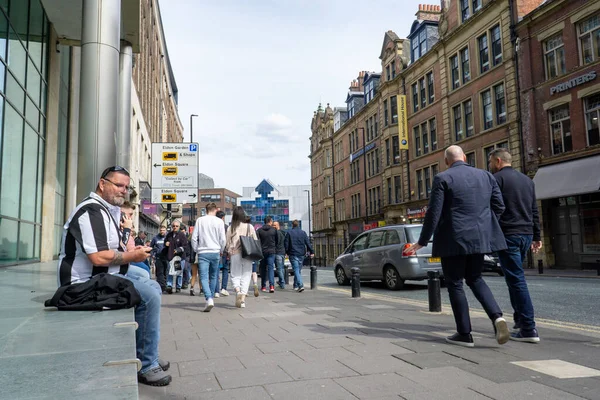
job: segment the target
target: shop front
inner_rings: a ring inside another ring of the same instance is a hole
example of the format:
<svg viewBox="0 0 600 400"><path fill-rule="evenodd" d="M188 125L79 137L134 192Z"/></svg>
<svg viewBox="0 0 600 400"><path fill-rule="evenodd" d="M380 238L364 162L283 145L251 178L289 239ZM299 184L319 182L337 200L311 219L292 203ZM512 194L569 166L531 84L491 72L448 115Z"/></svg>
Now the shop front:
<svg viewBox="0 0 600 400"><path fill-rule="evenodd" d="M548 230L552 248L555 258L555 267L560 268L586 268L593 267L600 258L600 173L600 155L591 157L540 167L535 175L534 182L536 186L536 196L542 203L544 230Z"/></svg>
<svg viewBox="0 0 600 400"><path fill-rule="evenodd" d="M413 208L409 207L408 209L407 207L407 213L406 220L407 218L409 224L416 224L423 223L427 210L427 206L422 206L424 207Z"/></svg>

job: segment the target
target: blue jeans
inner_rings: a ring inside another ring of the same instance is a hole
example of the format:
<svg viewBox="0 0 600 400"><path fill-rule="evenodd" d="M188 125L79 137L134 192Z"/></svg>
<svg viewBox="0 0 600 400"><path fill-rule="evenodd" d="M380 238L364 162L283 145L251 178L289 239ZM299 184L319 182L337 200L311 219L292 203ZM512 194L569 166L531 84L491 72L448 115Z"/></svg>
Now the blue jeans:
<svg viewBox="0 0 600 400"><path fill-rule="evenodd" d="M182 285L183 276L182 275L178 275L177 277L176 286L177 289L181 289ZM173 284L173 275L167 275L167 286L172 288ZM183 260L181 260L182 273L185 275L186 264L188 264Z"/></svg>
<svg viewBox="0 0 600 400"><path fill-rule="evenodd" d="M463 279L465 281L492 321L502 316L502 312L495 299L491 291L483 279L482 275L484 256L483 254L475 254L441 258L442 269L446 283L458 333L465 335L471 333L471 326L469 312L469 305L463 289Z"/></svg>
<svg viewBox="0 0 600 400"><path fill-rule="evenodd" d="M277 254L279 255L275 255L275 264L277 272L278 279L278 283L281 289L285 288L285 277L284 273L288 272L286 271L284 272L285 269L284 262L285 255L281 255Z"/></svg>
<svg viewBox="0 0 600 400"><path fill-rule="evenodd" d="M260 262L261 285L262 289L266 287L267 276L268 274L268 278L269 286L275 286L274 270L274 266L275 254L266 254Z"/></svg>
<svg viewBox="0 0 600 400"><path fill-rule="evenodd" d="M220 253L198 253L198 264L200 279L206 300L214 297L214 287L216 287L216 282L218 278L220 255Z"/></svg>
<svg viewBox="0 0 600 400"><path fill-rule="evenodd" d="M187 285L190 283L191 275L191 262L189 262L186 260L181 262L185 263L183 265L183 285Z"/></svg>
<svg viewBox="0 0 600 400"><path fill-rule="evenodd" d="M131 261L130 266L135 266L146 271L148 274L148 278L150 274L150 269L145 262L132 262Z"/></svg>
<svg viewBox="0 0 600 400"><path fill-rule="evenodd" d="M141 303L135 309L135 320L139 326L136 332L136 353L142 364L142 368L139 372L143 374L153 368L158 367L158 349L160 338L160 322L161 300L161 292L160 285L153 280L135 275L120 275L131 281L141 297Z"/></svg>
<svg viewBox="0 0 600 400"><path fill-rule="evenodd" d="M289 259L293 269L294 273L294 289L298 288L302 288L304 286L303 283L301 274L301 270L303 265L304 257L302 256L289 256Z"/></svg>
<svg viewBox="0 0 600 400"><path fill-rule="evenodd" d="M217 278L216 283L214 289L214 293L218 293L222 289L227 289L229 273L229 262L226 256L221 256L221 262L219 265L219 269L221 272L221 279L219 279L219 273L217 273Z"/></svg>
<svg viewBox="0 0 600 400"><path fill-rule="evenodd" d="M505 237L508 248L507 250L499 251L498 254L508 288L511 302L514 312L514 321L516 325L526 332L530 332L535 328L534 311L525 277L523 266L527 252L531 245L533 236L531 235L509 235Z"/></svg>

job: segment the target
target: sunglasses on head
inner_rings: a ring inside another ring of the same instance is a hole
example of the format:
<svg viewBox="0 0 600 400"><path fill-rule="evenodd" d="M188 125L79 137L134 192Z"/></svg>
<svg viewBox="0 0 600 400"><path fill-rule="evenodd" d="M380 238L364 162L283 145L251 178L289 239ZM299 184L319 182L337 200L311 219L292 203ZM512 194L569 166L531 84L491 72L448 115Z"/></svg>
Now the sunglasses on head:
<svg viewBox="0 0 600 400"><path fill-rule="evenodd" d="M128 170L123 167L119 166L111 166L113 167L106 168L103 172L100 178L103 179L105 179L107 175L113 172L119 172L124 174L128 176L130 176L130 174Z"/></svg>

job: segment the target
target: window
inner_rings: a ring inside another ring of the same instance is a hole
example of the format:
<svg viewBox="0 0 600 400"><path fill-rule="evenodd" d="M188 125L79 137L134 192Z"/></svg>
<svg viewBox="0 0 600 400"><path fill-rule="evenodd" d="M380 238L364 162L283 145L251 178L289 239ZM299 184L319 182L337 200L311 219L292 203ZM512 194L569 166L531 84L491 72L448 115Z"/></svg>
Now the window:
<svg viewBox="0 0 600 400"><path fill-rule="evenodd" d="M495 101L495 106L496 124L499 125L506 123L506 105L504 91L504 84L499 84L494 87Z"/></svg>
<svg viewBox="0 0 600 400"><path fill-rule="evenodd" d="M585 99L585 115L588 145L591 146L595 145L600 144L599 119L600 117L600 94L596 94Z"/></svg>
<svg viewBox="0 0 600 400"><path fill-rule="evenodd" d="M401 176L394 176L394 199L396 204L402 203L401 202Z"/></svg>
<svg viewBox="0 0 600 400"><path fill-rule="evenodd" d="M368 211L367 215L371 215L379 213L380 209L380 198L381 190L380 186L376 187L368 190Z"/></svg>
<svg viewBox="0 0 600 400"><path fill-rule="evenodd" d="M393 124L397 124L398 122L397 102L397 97L393 95L390 99L391 120L392 125Z"/></svg>
<svg viewBox="0 0 600 400"><path fill-rule="evenodd" d="M430 167L427 167L423 169L423 173L425 177L425 191L427 199L430 195L431 189Z"/></svg>
<svg viewBox="0 0 600 400"><path fill-rule="evenodd" d="M480 10L482 6L482 0L472 0L473 13L474 13Z"/></svg>
<svg viewBox="0 0 600 400"><path fill-rule="evenodd" d="M570 129L569 104L549 110L550 128L551 138L552 154L559 154L565 152L572 151L572 139Z"/></svg>
<svg viewBox="0 0 600 400"><path fill-rule="evenodd" d="M375 231L370 233L369 236L369 243L368 248L374 248L379 247L383 245L383 241L384 235L386 231L382 230L383 231Z"/></svg>
<svg viewBox="0 0 600 400"><path fill-rule="evenodd" d="M546 78L550 79L566 73L565 55L562 34L560 33L550 38L544 42L544 56L546 71Z"/></svg>
<svg viewBox="0 0 600 400"><path fill-rule="evenodd" d="M400 162L400 156L399 139L398 135L394 135L392 138L392 160L393 164L399 164Z"/></svg>
<svg viewBox="0 0 600 400"><path fill-rule="evenodd" d="M393 204L393 196L392 198L393 193L392 180L391 178L387 178L386 180L387 192L387 204Z"/></svg>
<svg viewBox="0 0 600 400"><path fill-rule="evenodd" d="M455 55L450 58L451 75L452 81L452 90L457 89L460 85L460 81L459 64L458 57L459 56Z"/></svg>
<svg viewBox="0 0 600 400"><path fill-rule="evenodd" d="M411 58L413 62L414 62L424 55L427 51L427 32L425 28L413 34L415 35L411 38Z"/></svg>
<svg viewBox="0 0 600 400"><path fill-rule="evenodd" d="M333 192L332 194L331 176L326 176L325 179L325 181L327 189L327 196L332 196Z"/></svg>
<svg viewBox="0 0 600 400"><path fill-rule="evenodd" d="M417 194L419 199L424 198L423 188L422 171L423 170L417 170L416 172L417 182L417 186L418 192Z"/></svg>
<svg viewBox="0 0 600 400"><path fill-rule="evenodd" d="M419 95L418 90L417 83L414 83L412 86L413 109L413 112L417 112L419 109Z"/></svg>
<svg viewBox="0 0 600 400"><path fill-rule="evenodd" d="M434 87L433 72L431 72L426 75L428 88L428 98L429 104L431 104L435 101Z"/></svg>
<svg viewBox="0 0 600 400"><path fill-rule="evenodd" d="M390 68L389 64L387 67L386 65L386 80L389 81L391 80Z"/></svg>
<svg viewBox="0 0 600 400"><path fill-rule="evenodd" d="M437 150L437 136L436 121L434 117L433 119L429 120L430 141L430 145L431 151L433 151Z"/></svg>
<svg viewBox="0 0 600 400"><path fill-rule="evenodd" d="M365 249L366 247L367 240L368 234L362 234L364 235L360 236L353 242L352 247L352 251L360 251Z"/></svg>
<svg viewBox="0 0 600 400"><path fill-rule="evenodd" d="M384 243L386 246L391 245L396 245L401 243L400 240L398 233L396 230L386 230L386 234L385 236Z"/></svg>
<svg viewBox="0 0 600 400"><path fill-rule="evenodd" d="M352 218L356 218L361 216L361 204L360 193L351 196L351 207L352 205L351 216Z"/></svg>
<svg viewBox="0 0 600 400"><path fill-rule="evenodd" d="M421 125L421 140L423 149L423 153L424 155L429 153L429 137L428 126L427 122L426 122Z"/></svg>
<svg viewBox="0 0 600 400"><path fill-rule="evenodd" d="M461 72L462 78L462 83L464 84L470 81L470 72L469 55L469 51L468 47L466 47L460 51L460 58L462 73Z"/></svg>
<svg viewBox="0 0 600 400"><path fill-rule="evenodd" d="M384 109L384 126L386 126L387 127L389 123L388 104L388 103L387 99L383 101Z"/></svg>
<svg viewBox="0 0 600 400"><path fill-rule="evenodd" d="M355 112L354 98L353 100L352 98L348 104L347 102L348 108L348 119L352 118L354 116Z"/></svg>
<svg viewBox="0 0 600 400"><path fill-rule="evenodd" d="M483 117L483 129L485 130L489 129L493 127L493 109L491 95L491 91L492 90L488 89L481 94L482 107Z"/></svg>
<svg viewBox="0 0 600 400"><path fill-rule="evenodd" d="M600 13L585 20L578 25L578 29L581 54L583 65L588 64L600 59Z"/></svg>
<svg viewBox="0 0 600 400"><path fill-rule="evenodd" d="M484 148L484 158L486 161L487 169L489 172L489 162L487 162L492 151L499 148L503 148L508 149L508 142L504 141L506 142L501 142Z"/></svg>
<svg viewBox="0 0 600 400"><path fill-rule="evenodd" d="M471 165L472 167L476 167L476 165L475 152L471 152L466 154L466 160L467 164Z"/></svg>
<svg viewBox="0 0 600 400"><path fill-rule="evenodd" d="M375 149L367 154L367 158L366 162L367 166L367 177L371 177L379 174L380 170L379 165L379 149Z"/></svg>
<svg viewBox="0 0 600 400"><path fill-rule="evenodd" d="M421 108L425 108L427 104L426 88L425 83L425 78L421 78L419 81L419 85L421 100Z"/></svg>
<svg viewBox="0 0 600 400"><path fill-rule="evenodd" d="M455 141L459 141L463 139L464 137L463 131L462 114L462 110L461 105L458 105L453 108L454 125Z"/></svg>
<svg viewBox="0 0 600 400"><path fill-rule="evenodd" d="M501 63L503 59L502 50L501 35L500 26L496 24L490 31L492 49L493 65L495 66Z"/></svg>
<svg viewBox="0 0 600 400"><path fill-rule="evenodd" d="M479 56L480 74L488 71L490 67L489 62L489 58L488 39L487 34L485 34L478 38Z"/></svg>
<svg viewBox="0 0 600 400"><path fill-rule="evenodd" d="M360 179L360 163L358 159L350 164L351 174L351 184L353 184L357 183Z"/></svg>
<svg viewBox="0 0 600 400"><path fill-rule="evenodd" d="M433 179L438 172L438 164L433 164L435 165L428 166L422 169L416 171L417 182L418 194L418 199L424 199L429 197L431 192L432 185Z"/></svg>
<svg viewBox="0 0 600 400"><path fill-rule="evenodd" d="M415 157L418 157L422 155L422 152L420 138L420 129L418 125L413 128L414 133L415 149Z"/></svg>
<svg viewBox="0 0 600 400"><path fill-rule="evenodd" d="M461 18L462 22L466 21L470 16L470 0L460 0L461 16Z"/></svg>
<svg viewBox="0 0 600 400"><path fill-rule="evenodd" d="M394 79L396 75L396 72L395 61L394 59L391 63L391 67L392 79Z"/></svg>
<svg viewBox="0 0 600 400"><path fill-rule="evenodd" d="M468 100L463 103L463 108L465 124L466 132L466 137L468 137L473 136L474 132L473 118L472 107L472 100Z"/></svg>
<svg viewBox="0 0 600 400"><path fill-rule="evenodd" d="M328 149L326 151L326 166L327 168L331 167L331 151L332 150Z"/></svg>
<svg viewBox="0 0 600 400"><path fill-rule="evenodd" d="M386 139L385 142L386 161L386 166L390 166L390 145L390 139Z"/></svg>

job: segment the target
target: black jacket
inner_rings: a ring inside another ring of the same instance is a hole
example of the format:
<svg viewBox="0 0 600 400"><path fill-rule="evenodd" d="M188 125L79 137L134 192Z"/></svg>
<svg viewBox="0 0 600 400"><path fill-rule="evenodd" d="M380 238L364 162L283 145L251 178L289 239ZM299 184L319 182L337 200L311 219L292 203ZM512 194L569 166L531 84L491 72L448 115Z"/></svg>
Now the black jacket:
<svg viewBox="0 0 600 400"><path fill-rule="evenodd" d="M276 229L268 225L264 225L256 231L258 237L261 243L263 255L272 255L276 254L276 251L279 240L278 234Z"/></svg>
<svg viewBox="0 0 600 400"><path fill-rule="evenodd" d="M181 231L170 231L166 236L164 241L165 245L163 252L168 253L166 258L169 262L174 258L177 252L182 253L181 257L185 259L186 254L188 246L188 241L186 235ZM169 246L165 246L167 242L169 242Z"/></svg>
<svg viewBox="0 0 600 400"><path fill-rule="evenodd" d="M505 235L533 235L533 241L541 241L541 235L539 221L539 215L536 200L534 183L531 179L522 173L515 170L511 167L504 167L494 175L498 183L506 209L499 221L501 227Z"/></svg>
<svg viewBox="0 0 600 400"><path fill-rule="evenodd" d="M307 249L312 255L314 252L307 235L301 228L297 227L289 231L286 237L285 243L286 253L290 256L298 256L298 257L306 255Z"/></svg>
<svg viewBox="0 0 600 400"><path fill-rule="evenodd" d="M500 190L495 178L489 172L474 168L464 162L460 161L454 163L449 169L436 175L433 181L429 204L422 230L418 243L425 247L433 234L433 242L432 255L436 257L447 257L476 254L487 254L508 248L498 221L505 208Z"/></svg>
<svg viewBox="0 0 600 400"><path fill-rule="evenodd" d="M287 235L284 231L280 230L277 231L278 237L278 242L276 250L276 254L279 255L284 255L286 254L285 245L285 239Z"/></svg>

